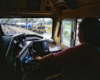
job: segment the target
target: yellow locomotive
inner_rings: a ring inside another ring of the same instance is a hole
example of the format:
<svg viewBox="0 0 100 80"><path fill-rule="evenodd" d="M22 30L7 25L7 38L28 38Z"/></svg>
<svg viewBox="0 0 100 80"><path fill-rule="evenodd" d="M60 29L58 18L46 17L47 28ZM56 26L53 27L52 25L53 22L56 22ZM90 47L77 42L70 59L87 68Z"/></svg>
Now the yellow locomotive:
<svg viewBox="0 0 100 80"><path fill-rule="evenodd" d="M45 33L46 32L44 23L42 22L38 22L36 23L32 23L31 27L31 31L32 29L33 31L41 34L41 33Z"/></svg>

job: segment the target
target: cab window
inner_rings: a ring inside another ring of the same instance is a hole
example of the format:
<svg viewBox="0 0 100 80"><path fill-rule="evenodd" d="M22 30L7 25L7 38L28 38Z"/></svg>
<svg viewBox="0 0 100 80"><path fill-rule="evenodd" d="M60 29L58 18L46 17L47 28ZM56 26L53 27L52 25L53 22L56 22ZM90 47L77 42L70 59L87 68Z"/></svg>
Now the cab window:
<svg viewBox="0 0 100 80"><path fill-rule="evenodd" d="M61 39L61 43L66 46L69 47L73 46L73 41L72 34L74 30L73 31L74 27L75 21L74 19L63 19L62 22L62 32L61 36L62 34Z"/></svg>
<svg viewBox="0 0 100 80"><path fill-rule="evenodd" d="M1 18L0 21L2 29L5 35L13 35L19 33L26 33L24 34L28 35L36 34L43 37L51 38L52 36L53 19L51 18Z"/></svg>

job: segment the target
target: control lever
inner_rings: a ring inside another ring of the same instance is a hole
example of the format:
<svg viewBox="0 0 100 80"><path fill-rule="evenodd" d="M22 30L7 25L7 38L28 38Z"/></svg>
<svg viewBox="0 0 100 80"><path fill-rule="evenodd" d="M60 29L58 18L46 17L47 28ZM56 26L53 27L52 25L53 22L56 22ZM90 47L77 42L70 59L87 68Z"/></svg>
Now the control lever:
<svg viewBox="0 0 100 80"><path fill-rule="evenodd" d="M32 61L35 61L35 59L31 57L31 58L28 59L32 62L30 62L31 65L35 65L37 63Z"/></svg>
<svg viewBox="0 0 100 80"><path fill-rule="evenodd" d="M36 65L37 62L40 62L38 61L36 61L33 57L32 57L28 59L32 62L29 63L32 65Z"/></svg>
<svg viewBox="0 0 100 80"><path fill-rule="evenodd" d="M31 51L34 53L36 53L36 51L34 50Z"/></svg>
<svg viewBox="0 0 100 80"><path fill-rule="evenodd" d="M30 61L34 61L36 60L32 57L30 57L29 59Z"/></svg>
<svg viewBox="0 0 100 80"><path fill-rule="evenodd" d="M31 56L34 56L36 52L35 50L31 49Z"/></svg>

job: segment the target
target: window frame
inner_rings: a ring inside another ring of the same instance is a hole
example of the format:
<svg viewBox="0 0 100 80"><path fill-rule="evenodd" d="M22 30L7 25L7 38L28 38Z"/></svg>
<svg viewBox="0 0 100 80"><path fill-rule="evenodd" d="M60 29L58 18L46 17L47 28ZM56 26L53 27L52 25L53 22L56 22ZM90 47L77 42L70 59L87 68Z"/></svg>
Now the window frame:
<svg viewBox="0 0 100 80"><path fill-rule="evenodd" d="M65 46L69 48L70 47L71 47L75 46L76 34L77 21L77 19L75 18L63 18L61 22L61 28L62 26L61 31L61 38L60 43ZM71 27L71 31L70 42L70 46L67 44L61 41L63 41L63 34L62 36L63 32L63 21L72 21L73 23L73 25Z"/></svg>
<svg viewBox="0 0 100 80"><path fill-rule="evenodd" d="M76 26L76 32L75 36L76 34L75 38L76 36L75 42L75 46L77 46L81 44L82 43L76 44L76 40L78 36L78 35L77 31L79 26L77 24ZM80 22L84 19L82 18L77 18L76 21L76 25L78 22L79 19L80 21Z"/></svg>

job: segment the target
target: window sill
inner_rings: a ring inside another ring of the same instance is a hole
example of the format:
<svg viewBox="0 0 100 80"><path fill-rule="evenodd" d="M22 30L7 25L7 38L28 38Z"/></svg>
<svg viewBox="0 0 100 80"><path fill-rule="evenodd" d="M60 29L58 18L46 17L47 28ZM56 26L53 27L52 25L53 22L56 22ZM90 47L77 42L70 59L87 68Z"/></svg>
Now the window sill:
<svg viewBox="0 0 100 80"><path fill-rule="evenodd" d="M72 47L64 43L60 43L63 45L69 48Z"/></svg>

